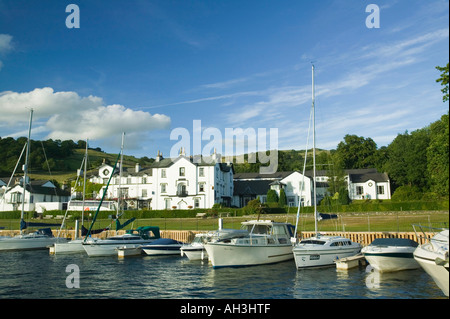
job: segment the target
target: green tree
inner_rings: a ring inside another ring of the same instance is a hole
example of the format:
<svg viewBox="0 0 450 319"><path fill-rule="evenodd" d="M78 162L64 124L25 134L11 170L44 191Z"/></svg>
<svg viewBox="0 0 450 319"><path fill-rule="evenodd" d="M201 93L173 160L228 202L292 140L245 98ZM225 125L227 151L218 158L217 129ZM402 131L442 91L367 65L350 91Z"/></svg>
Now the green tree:
<svg viewBox="0 0 450 319"><path fill-rule="evenodd" d="M444 67L435 66L437 70L441 71L441 77L436 80L436 82L440 82L442 86L444 86L441 90L441 91L443 94L443 102L445 102L449 100L449 91L448 93L449 85L449 63L446 63L448 64Z"/></svg>
<svg viewBox="0 0 450 319"><path fill-rule="evenodd" d="M279 200L278 198L278 203L280 207L285 207L287 204L287 198L284 190L283 187L280 191Z"/></svg>
<svg viewBox="0 0 450 319"><path fill-rule="evenodd" d="M449 192L449 114L444 114L441 119L435 122L430 125L430 139L428 147L426 151L427 161L427 171L428 173L431 191L441 196L448 196Z"/></svg>
<svg viewBox="0 0 450 319"><path fill-rule="evenodd" d="M342 163L343 167L347 169L351 169L364 168L374 167L375 160L375 156L377 148L376 143L370 138L366 138L354 135L350 135L346 134L344 140L339 143L336 150L336 155Z"/></svg>
<svg viewBox="0 0 450 319"><path fill-rule="evenodd" d="M388 159L384 167L384 169L389 175L393 184L393 189L400 186L406 185L415 186L422 190L425 190L428 184L428 177L425 173L427 170L427 147L429 143L429 128L425 128L414 131L410 135L407 131L403 134L399 134L387 148L387 155Z"/></svg>
<svg viewBox="0 0 450 319"><path fill-rule="evenodd" d="M276 191L272 189L269 189L267 195L267 203L278 203L278 196Z"/></svg>

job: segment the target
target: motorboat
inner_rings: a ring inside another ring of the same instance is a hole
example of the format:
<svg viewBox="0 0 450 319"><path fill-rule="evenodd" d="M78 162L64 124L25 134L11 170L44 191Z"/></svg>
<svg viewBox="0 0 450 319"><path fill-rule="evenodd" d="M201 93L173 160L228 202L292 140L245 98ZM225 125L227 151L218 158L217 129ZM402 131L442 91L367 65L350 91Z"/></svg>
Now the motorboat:
<svg viewBox="0 0 450 319"><path fill-rule="evenodd" d="M142 249L145 253L145 254L154 256L155 255L180 255L180 249L184 244L183 242L177 241L173 239L167 238L161 238L148 244L142 245Z"/></svg>
<svg viewBox="0 0 450 319"><path fill-rule="evenodd" d="M421 245L416 248L413 254L414 258L425 271L430 275L437 285L448 298L449 294L449 229L444 229L438 233Z"/></svg>
<svg viewBox="0 0 450 319"><path fill-rule="evenodd" d="M215 231L204 233L196 234L193 241L190 244L184 245L180 248L182 257L185 254L189 260L199 260L208 259L208 254L204 246L207 243L234 237L234 238L241 237L248 235L248 231L239 229L220 229Z"/></svg>
<svg viewBox="0 0 450 319"><path fill-rule="evenodd" d="M155 226L143 226L138 228L135 230L128 230L126 234L109 237L105 239L95 238L91 237L87 238L83 241L82 245L88 256L110 256L117 255L117 248L127 245L142 245L149 244L154 241L160 238L159 227Z"/></svg>
<svg viewBox="0 0 450 319"><path fill-rule="evenodd" d="M396 271L421 268L420 266L414 258L413 254L418 245L417 242L410 239L402 238L379 238L374 240L371 244L365 247L361 250L365 258L374 269L380 272L392 272Z"/></svg>
<svg viewBox="0 0 450 319"><path fill-rule="evenodd" d="M290 224L286 223L275 222L270 220L253 220L251 221L243 222L241 229L247 231L249 235L243 236L241 235L206 243L205 248L207 252L213 268L249 266L276 263L293 259L292 246L290 239L293 235L294 226Z"/></svg>
<svg viewBox="0 0 450 319"><path fill-rule="evenodd" d="M324 236L317 233L316 236L301 240L293 249L293 253L297 269L305 268L329 266L334 265L336 260L356 255L361 251L362 246L358 243L353 242L345 237L339 236Z"/></svg>

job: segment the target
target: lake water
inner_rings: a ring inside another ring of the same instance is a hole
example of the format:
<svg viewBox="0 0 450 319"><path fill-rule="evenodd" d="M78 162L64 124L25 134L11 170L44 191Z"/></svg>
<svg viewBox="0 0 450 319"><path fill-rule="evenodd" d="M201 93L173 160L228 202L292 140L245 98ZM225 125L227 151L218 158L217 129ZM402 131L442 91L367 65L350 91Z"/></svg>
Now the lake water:
<svg viewBox="0 0 450 319"><path fill-rule="evenodd" d="M176 256L154 257L156 256L129 257L122 259L115 257L89 257L84 254L60 255L49 255L48 250L32 251L0 252L0 299L46 299L111 298L140 299L144 298L171 299L191 298L196 299L424 299L446 299L442 292L422 269L386 274L373 273L365 265L346 271L337 270L333 267L318 269L296 270L294 260L271 265L236 268L227 268L213 269L207 262L189 261L186 257ZM66 278L74 274L65 268L69 265L76 265L79 270L79 288L67 288Z"/></svg>

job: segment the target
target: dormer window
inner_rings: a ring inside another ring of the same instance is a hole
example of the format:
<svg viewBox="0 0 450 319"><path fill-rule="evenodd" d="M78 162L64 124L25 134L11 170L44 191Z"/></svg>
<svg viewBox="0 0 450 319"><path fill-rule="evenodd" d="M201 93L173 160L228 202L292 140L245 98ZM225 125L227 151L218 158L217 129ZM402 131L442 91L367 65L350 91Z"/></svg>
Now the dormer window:
<svg viewBox="0 0 450 319"><path fill-rule="evenodd" d="M179 176L185 176L185 167L180 167L179 170Z"/></svg>

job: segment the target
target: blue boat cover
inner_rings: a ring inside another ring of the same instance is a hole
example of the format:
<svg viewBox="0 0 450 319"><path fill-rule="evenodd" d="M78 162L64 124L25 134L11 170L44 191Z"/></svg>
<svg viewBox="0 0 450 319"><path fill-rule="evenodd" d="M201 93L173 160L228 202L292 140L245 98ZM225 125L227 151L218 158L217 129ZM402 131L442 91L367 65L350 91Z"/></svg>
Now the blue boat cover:
<svg viewBox="0 0 450 319"><path fill-rule="evenodd" d="M410 239L402 238L378 238L373 241L370 245L373 246L396 246L413 247L417 247L418 243Z"/></svg>
<svg viewBox="0 0 450 319"><path fill-rule="evenodd" d="M160 238L148 244L149 245L164 245L179 244L183 244L183 243L172 239L166 238Z"/></svg>

